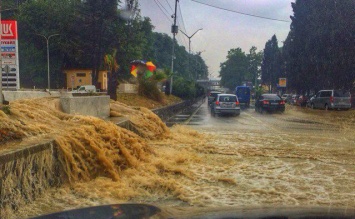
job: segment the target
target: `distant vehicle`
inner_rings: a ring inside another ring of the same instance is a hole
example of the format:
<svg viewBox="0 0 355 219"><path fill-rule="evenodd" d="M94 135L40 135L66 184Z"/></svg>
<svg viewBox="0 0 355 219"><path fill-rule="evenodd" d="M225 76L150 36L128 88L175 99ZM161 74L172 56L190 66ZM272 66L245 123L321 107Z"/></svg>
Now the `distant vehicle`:
<svg viewBox="0 0 355 219"><path fill-rule="evenodd" d="M350 109L351 107L351 97L350 92L346 92L339 90L321 90L310 100L309 104L312 109L317 108L328 110L329 109Z"/></svg>
<svg viewBox="0 0 355 219"><path fill-rule="evenodd" d="M307 104L309 98L305 95L301 95L296 101L296 105L303 107L305 107Z"/></svg>
<svg viewBox="0 0 355 219"><path fill-rule="evenodd" d="M296 105L296 103L299 97L299 95L292 95L292 96L289 102L288 103L292 105Z"/></svg>
<svg viewBox="0 0 355 219"><path fill-rule="evenodd" d="M93 85L83 85L81 86L76 90L72 92L81 93L95 93L96 91L96 87Z"/></svg>
<svg viewBox="0 0 355 219"><path fill-rule="evenodd" d="M238 99L236 95L228 94L218 94L216 98L215 102L212 102L211 107L211 113L214 117L215 114L232 114L235 116L240 115L240 107Z"/></svg>
<svg viewBox="0 0 355 219"><path fill-rule="evenodd" d="M284 112L285 110L285 101L281 99L281 97L276 94L263 94L256 100L255 105L255 111L262 113L265 111L271 112L274 111Z"/></svg>
<svg viewBox="0 0 355 219"><path fill-rule="evenodd" d="M222 93L218 91L210 91L209 95L208 96L208 105L210 105L214 100L215 102L215 99L219 93L220 94Z"/></svg>
<svg viewBox="0 0 355 219"><path fill-rule="evenodd" d="M280 97L286 102L287 102L288 97L292 95L290 94L284 94Z"/></svg>
<svg viewBox="0 0 355 219"><path fill-rule="evenodd" d="M235 92L235 93L238 98L239 102L246 105L247 106L251 105L250 104L250 97L251 99L250 92L251 94L250 89L250 87L246 86L237 86Z"/></svg>

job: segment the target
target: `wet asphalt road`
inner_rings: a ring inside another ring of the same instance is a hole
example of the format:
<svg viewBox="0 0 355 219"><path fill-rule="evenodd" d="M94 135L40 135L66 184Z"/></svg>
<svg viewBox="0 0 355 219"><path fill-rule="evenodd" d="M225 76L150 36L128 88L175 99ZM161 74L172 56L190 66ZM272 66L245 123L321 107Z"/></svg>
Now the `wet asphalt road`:
<svg viewBox="0 0 355 219"><path fill-rule="evenodd" d="M249 109L241 105L241 114L235 117L230 115L220 115L212 116L210 112L210 108L207 103L207 100L201 104L201 102L194 105L189 109L184 112L177 115L170 119L166 124L169 126L176 124L181 124L191 126L197 130L209 132L212 131L218 132L219 131L234 131L241 130L273 132L277 133L282 132L292 133L315 132L316 136L318 132L337 131L338 127L335 126L326 122L320 121L307 114L297 112L297 108L294 107L290 110L288 110L284 113L269 113L261 114L255 111L252 105ZM325 113L324 111L318 110L319 114Z"/></svg>

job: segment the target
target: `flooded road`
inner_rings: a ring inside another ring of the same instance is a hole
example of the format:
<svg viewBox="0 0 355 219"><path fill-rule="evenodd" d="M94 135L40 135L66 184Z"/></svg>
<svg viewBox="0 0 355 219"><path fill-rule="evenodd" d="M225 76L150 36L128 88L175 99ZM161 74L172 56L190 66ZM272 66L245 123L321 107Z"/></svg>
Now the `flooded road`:
<svg viewBox="0 0 355 219"><path fill-rule="evenodd" d="M126 164L114 169L117 179L100 173L98 169L98 177L88 180L79 180L64 186L47 190L35 201L21 207L11 218L22 218L75 208L116 203L146 203L169 208L191 208L195 210L205 207L301 206L309 206L355 208L355 111L326 111L305 109L289 106L284 114L260 114L251 109L243 109L240 116L211 116L206 101L201 106L198 104L167 122L169 129L147 112L140 117L131 119L142 129L140 137L122 130L126 137L119 141L125 143L127 150L132 151L133 157L127 153L124 157L108 150L115 145L115 141L106 147L102 146L105 152L101 154L104 158L116 159ZM117 133L113 127L108 136L105 131L110 124L102 124L102 139L95 141L99 145L104 145L110 135ZM150 137L148 130L154 129L157 137ZM121 113L132 109L120 108Z"/></svg>
<svg viewBox="0 0 355 219"><path fill-rule="evenodd" d="M191 204L204 206L229 205L237 206L264 205L285 205L344 206L355 207L355 116L353 111L333 111L311 110L288 106L286 113L262 114L257 113L252 109L243 109L240 116L211 116L206 102L191 116L183 122L199 132L210 136L207 142L197 149L205 162L191 166L192 171L199 177L193 184L183 183L190 192L188 196L183 198Z"/></svg>

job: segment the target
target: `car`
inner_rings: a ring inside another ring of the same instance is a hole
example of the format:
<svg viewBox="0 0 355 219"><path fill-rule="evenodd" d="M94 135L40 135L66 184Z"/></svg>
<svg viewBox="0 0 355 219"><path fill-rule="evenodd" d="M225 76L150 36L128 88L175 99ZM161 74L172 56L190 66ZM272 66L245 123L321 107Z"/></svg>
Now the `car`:
<svg viewBox="0 0 355 219"><path fill-rule="evenodd" d="M292 94L283 94L281 97L286 103L287 101L291 95Z"/></svg>
<svg viewBox="0 0 355 219"><path fill-rule="evenodd" d="M285 110L285 102L279 95L275 94L263 94L256 100L255 105L255 111L262 113L266 111L270 112L275 111L284 112Z"/></svg>
<svg viewBox="0 0 355 219"><path fill-rule="evenodd" d="M214 100L215 102L215 99L219 93L220 94L222 93L219 91L211 91L210 93L209 91L208 100L208 105L210 105Z"/></svg>
<svg viewBox="0 0 355 219"><path fill-rule="evenodd" d="M296 105L299 106L303 107L307 105L308 99L309 99L308 96L304 95L300 95L298 99L296 101Z"/></svg>
<svg viewBox="0 0 355 219"><path fill-rule="evenodd" d="M95 93L96 91L96 89L95 85L83 85L79 87L77 87L79 88L73 91L75 93Z"/></svg>
<svg viewBox="0 0 355 219"><path fill-rule="evenodd" d="M312 109L318 108L327 110L330 109L350 109L351 107L351 96L350 92L348 92L340 90L321 90L311 99L309 104Z"/></svg>
<svg viewBox="0 0 355 219"><path fill-rule="evenodd" d="M290 101L287 102L292 105L296 105L296 103L299 97L299 95L295 94L296 95L292 95Z"/></svg>
<svg viewBox="0 0 355 219"><path fill-rule="evenodd" d="M240 106L239 101L237 96L232 94L218 94L215 101L211 103L211 113L213 116L217 114L232 114L235 116L236 116L240 115Z"/></svg>
<svg viewBox="0 0 355 219"><path fill-rule="evenodd" d="M248 107L250 104L250 97L251 97L250 95L251 91L250 93L250 88L247 86L237 86L235 90L235 94L238 98L239 102L244 104Z"/></svg>

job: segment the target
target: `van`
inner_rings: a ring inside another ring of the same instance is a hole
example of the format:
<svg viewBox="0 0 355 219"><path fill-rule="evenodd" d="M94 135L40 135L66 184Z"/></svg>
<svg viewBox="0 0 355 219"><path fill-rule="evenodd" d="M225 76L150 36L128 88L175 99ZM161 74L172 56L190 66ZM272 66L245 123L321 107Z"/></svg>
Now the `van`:
<svg viewBox="0 0 355 219"><path fill-rule="evenodd" d="M246 105L247 106L251 105L250 104L250 88L247 86L237 86L235 90L235 93L238 98L239 102Z"/></svg>
<svg viewBox="0 0 355 219"><path fill-rule="evenodd" d="M96 91L96 87L93 85L84 85L80 86L76 91L73 92L80 93L95 93Z"/></svg>
<svg viewBox="0 0 355 219"><path fill-rule="evenodd" d="M315 96L310 99L310 103L309 104L312 109L316 108L327 109L325 110L332 109L350 109L351 107L351 97L350 92L346 92L339 90L320 90Z"/></svg>

